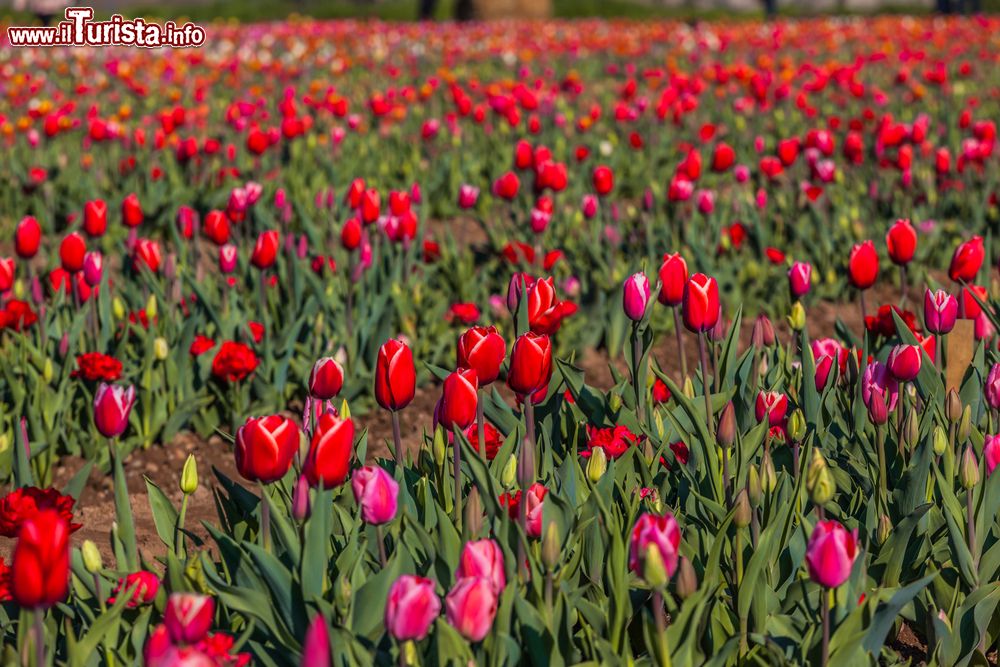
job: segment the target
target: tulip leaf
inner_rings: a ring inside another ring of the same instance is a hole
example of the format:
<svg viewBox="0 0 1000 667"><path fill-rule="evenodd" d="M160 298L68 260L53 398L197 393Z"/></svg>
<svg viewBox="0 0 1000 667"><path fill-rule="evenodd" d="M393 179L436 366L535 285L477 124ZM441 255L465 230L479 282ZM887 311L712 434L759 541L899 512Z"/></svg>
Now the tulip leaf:
<svg viewBox="0 0 1000 667"><path fill-rule="evenodd" d="M873 655L878 656L885 641L887 634L898 617L903 607L910 603L916 595L922 591L928 584L938 576L938 572L933 572L921 578L896 591L888 601L879 604L873 616L862 644L865 650Z"/></svg>

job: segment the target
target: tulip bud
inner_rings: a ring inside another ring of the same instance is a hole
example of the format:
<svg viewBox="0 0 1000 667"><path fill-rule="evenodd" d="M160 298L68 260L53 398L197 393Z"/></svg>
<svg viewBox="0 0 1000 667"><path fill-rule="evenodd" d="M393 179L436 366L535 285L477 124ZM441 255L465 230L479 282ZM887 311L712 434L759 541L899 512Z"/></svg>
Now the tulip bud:
<svg viewBox="0 0 1000 667"><path fill-rule="evenodd" d="M719 445L725 449L731 448L735 440L736 432L736 427L735 408L731 401L726 404L722 411L717 429L717 440Z"/></svg>
<svg viewBox="0 0 1000 667"><path fill-rule="evenodd" d="M949 390L946 400L945 414L948 421L952 424L958 423L962 416L963 408L960 396L956 390L953 388Z"/></svg>
<svg viewBox="0 0 1000 667"><path fill-rule="evenodd" d="M756 466L751 465L748 473L747 494L752 508L760 508L763 498L763 492L759 473Z"/></svg>
<svg viewBox="0 0 1000 667"><path fill-rule="evenodd" d="M153 351L154 350L154 358L160 361L166 360L169 354L169 348L166 339L162 337L158 337L154 339Z"/></svg>
<svg viewBox="0 0 1000 667"><path fill-rule="evenodd" d="M766 315L761 314L755 319L752 331L752 345L757 348L769 348L775 344L775 334L772 324Z"/></svg>
<svg viewBox="0 0 1000 667"><path fill-rule="evenodd" d="M936 456L942 456L948 447L948 439L944 429L940 426L936 426L933 433L933 450Z"/></svg>
<svg viewBox="0 0 1000 667"><path fill-rule="evenodd" d="M10 448L10 436L6 433L0 433L0 456L5 455Z"/></svg>
<svg viewBox="0 0 1000 667"><path fill-rule="evenodd" d="M690 597L697 591L698 585L697 576L689 559L682 556L680 559L676 582L676 592L681 599L686 599Z"/></svg>
<svg viewBox="0 0 1000 667"><path fill-rule="evenodd" d="M765 451L760 467L760 480L763 491L769 494L773 492L776 487L777 481L776 473L771 455L769 451Z"/></svg>
<svg viewBox="0 0 1000 667"><path fill-rule="evenodd" d="M682 388L682 393L687 397L692 399L695 395L695 391L692 379L688 375L685 378L684 384Z"/></svg>
<svg viewBox="0 0 1000 667"><path fill-rule="evenodd" d="M81 549L81 553L84 565L87 572L94 574L98 573L103 567L102 557L95 543L90 540L84 540Z"/></svg>
<svg viewBox="0 0 1000 667"><path fill-rule="evenodd" d="M747 490L744 488L739 490L734 500L733 521L734 525L738 528L743 528L748 526L751 522L751 509L748 497Z"/></svg>
<svg viewBox="0 0 1000 667"><path fill-rule="evenodd" d="M435 429L432 451L435 463L439 466L444 465L447 455L447 442L444 430L442 426L438 425Z"/></svg>
<svg viewBox="0 0 1000 667"><path fill-rule="evenodd" d="M351 420L351 412L348 404L345 398L341 403L340 415L342 420Z"/></svg>
<svg viewBox="0 0 1000 667"><path fill-rule="evenodd" d="M184 464L180 481L180 489L184 495L192 495L197 490L199 482L196 459L193 454L189 454Z"/></svg>
<svg viewBox="0 0 1000 667"><path fill-rule="evenodd" d="M663 559L659 547L652 543L647 546L644 560L643 577L647 584L650 588L659 589L664 587L668 583L669 579Z"/></svg>
<svg viewBox="0 0 1000 667"><path fill-rule="evenodd" d="M806 424L804 414L800 409L796 409L791 414L788 421L787 432L790 439L794 442L801 442L805 436L806 432Z"/></svg>
<svg viewBox="0 0 1000 667"><path fill-rule="evenodd" d="M464 523L470 535L474 537L479 535L482 529L483 523L484 512L478 487L473 485L465 498L464 519Z"/></svg>
<svg viewBox="0 0 1000 667"><path fill-rule="evenodd" d="M601 478L607 470L607 457L603 447L596 447L591 450L589 459L586 470L587 476L591 482L596 484Z"/></svg>
<svg viewBox="0 0 1000 667"><path fill-rule="evenodd" d="M657 436L658 440L663 440L665 433L665 426L662 415L659 409L654 412L654 426Z"/></svg>
<svg viewBox="0 0 1000 667"><path fill-rule="evenodd" d="M886 403L884 392L877 388L873 387L871 391L871 398L868 405L868 412L870 421L876 426L884 425L888 420L888 407Z"/></svg>
<svg viewBox="0 0 1000 667"><path fill-rule="evenodd" d="M966 442L971 436L971 406L966 405L963 411L958 430L958 442Z"/></svg>
<svg viewBox="0 0 1000 667"><path fill-rule="evenodd" d="M44 382L47 384L51 383L54 376L54 367L52 362L50 358L47 358L43 366L43 372L42 374Z"/></svg>
<svg viewBox="0 0 1000 667"><path fill-rule="evenodd" d="M970 490L978 484L980 479L979 465L971 444L965 448L962 458L959 470L959 480L965 490Z"/></svg>
<svg viewBox="0 0 1000 667"><path fill-rule="evenodd" d="M338 607L345 609L349 606L353 598L353 593L351 583L349 577L341 575L338 579L338 584L336 588L336 602Z"/></svg>
<svg viewBox="0 0 1000 667"><path fill-rule="evenodd" d="M112 307L113 315L116 319L120 320L125 318L126 314L125 306L123 302L119 297L115 297L112 302Z"/></svg>
<svg viewBox="0 0 1000 667"><path fill-rule="evenodd" d="M818 448L814 448L811 462L807 471L806 485L812 502L818 506L822 506L833 498L835 487L825 459Z"/></svg>
<svg viewBox="0 0 1000 667"><path fill-rule="evenodd" d="M608 402L609 408L612 413L616 413L621 409L622 405L622 400L620 395L617 391L612 391L609 397Z"/></svg>
<svg viewBox="0 0 1000 667"><path fill-rule="evenodd" d="M542 562L549 571L553 571L558 563L561 549L558 531L555 522L550 521L545 529L545 533L542 544Z"/></svg>
<svg viewBox="0 0 1000 667"><path fill-rule="evenodd" d="M512 488L517 479L517 457L515 454L511 454L501 473L501 482L505 488Z"/></svg>
<svg viewBox="0 0 1000 667"><path fill-rule="evenodd" d="M919 438L919 421L915 410L910 410L905 417L903 428L904 440L911 450L916 446Z"/></svg>
<svg viewBox="0 0 1000 667"><path fill-rule="evenodd" d="M157 317L158 309L158 303L155 294L150 294L147 300L145 310L148 317L151 320Z"/></svg>
<svg viewBox="0 0 1000 667"><path fill-rule="evenodd" d="M891 533L893 526L888 516L883 514L879 518L876 538L879 545L883 545L888 539Z"/></svg>
<svg viewBox="0 0 1000 667"><path fill-rule="evenodd" d="M790 313L787 317L787 321L791 329L795 331L800 331L804 328L806 316L805 310L801 303L797 301L792 305Z"/></svg>
<svg viewBox="0 0 1000 667"><path fill-rule="evenodd" d="M306 520L310 514L309 484L308 479L305 475L301 475L297 481L293 491L292 504L292 515L295 520L300 522Z"/></svg>

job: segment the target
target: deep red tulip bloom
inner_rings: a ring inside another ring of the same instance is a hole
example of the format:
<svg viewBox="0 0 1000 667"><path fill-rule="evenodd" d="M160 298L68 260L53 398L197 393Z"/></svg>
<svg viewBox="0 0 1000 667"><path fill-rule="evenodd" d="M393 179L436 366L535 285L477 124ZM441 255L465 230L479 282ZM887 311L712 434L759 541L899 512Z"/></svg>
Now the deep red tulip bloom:
<svg viewBox="0 0 1000 667"><path fill-rule="evenodd" d="M493 191L496 196L509 201L514 199L517 195L520 187L520 180L516 174L512 172L507 172L496 180L493 185Z"/></svg>
<svg viewBox="0 0 1000 667"><path fill-rule="evenodd" d="M983 239L980 235L974 237L958 246L953 255L948 273L952 281L959 282L969 283L974 282L985 257Z"/></svg>
<svg viewBox="0 0 1000 667"><path fill-rule="evenodd" d="M158 272L162 262L162 253L161 248L158 242L147 239L138 239L134 247L133 266L136 271L140 271L143 266L147 267L151 272L156 273Z"/></svg>
<svg viewBox="0 0 1000 667"><path fill-rule="evenodd" d="M341 230L341 244L345 250L352 251L358 248L361 243L362 237L362 224L360 219L352 216L344 224Z"/></svg>
<svg viewBox="0 0 1000 667"><path fill-rule="evenodd" d="M94 402L94 420L99 432L106 437L111 438L120 436L127 429L130 413L136 399L135 388L131 385L126 387L101 383L96 392Z"/></svg>
<svg viewBox="0 0 1000 667"><path fill-rule="evenodd" d="M681 304L683 300L685 287L688 279L688 270L685 259L678 253L665 254L658 274L661 285L658 299L661 304L673 307Z"/></svg>
<svg viewBox="0 0 1000 667"><path fill-rule="evenodd" d="M598 165L593 172L592 177L594 189L597 194L603 196L608 194L612 191L614 184L614 178L612 169L604 165Z"/></svg>
<svg viewBox="0 0 1000 667"><path fill-rule="evenodd" d="M334 488L344 483L350 470L350 466L353 455L355 429L352 419L342 419L331 411L320 416L311 440L303 471L310 484L315 487L322 483L323 488Z"/></svg>
<svg viewBox="0 0 1000 667"><path fill-rule="evenodd" d="M72 232L63 238L60 244L59 251L60 260L62 268L69 273L76 273L82 270L86 251L86 244L82 235L77 232Z"/></svg>
<svg viewBox="0 0 1000 667"><path fill-rule="evenodd" d="M527 285L527 307L528 323L531 331L539 334L550 335L558 331L561 325L562 320L576 312L577 308L572 302L557 300L553 277L530 281ZM520 278L516 277L511 280L516 299L520 299L516 291L520 289ZM511 304L511 289L508 293L508 303Z"/></svg>
<svg viewBox="0 0 1000 667"><path fill-rule="evenodd" d="M309 392L312 397L319 400L329 400L338 395L343 385L344 373L342 366L332 357L323 357L316 361L312 369L309 380Z"/></svg>
<svg viewBox="0 0 1000 667"><path fill-rule="evenodd" d="M696 273L690 277L685 286L682 304L682 313L685 326L694 333L699 333L711 330L719 320L720 308L718 285L715 279L700 273Z"/></svg>
<svg viewBox="0 0 1000 667"><path fill-rule="evenodd" d="M905 265L912 260L916 249L918 240L916 231L908 219L899 219L891 226L886 236L886 244L889 256L893 263L899 265Z"/></svg>
<svg viewBox="0 0 1000 667"><path fill-rule="evenodd" d="M280 236L277 230L269 230L260 233L256 242L251 258L251 263L257 268L263 270L272 267L276 261L280 243Z"/></svg>
<svg viewBox="0 0 1000 667"><path fill-rule="evenodd" d="M485 386L495 381L499 374L500 368L506 354L506 342L494 326L486 327L477 326L469 329L459 337L457 345L457 366L475 369L480 386Z"/></svg>
<svg viewBox="0 0 1000 667"><path fill-rule="evenodd" d="M552 353L551 342L548 336L529 332L518 337L513 345L510 356L510 366L507 378L507 384L515 393L522 397L528 396L547 386L552 375Z"/></svg>
<svg viewBox="0 0 1000 667"><path fill-rule="evenodd" d="M15 602L22 608L48 608L65 599L68 594L70 566L69 527L67 521L55 510L47 509L22 524L17 543L14 548L11 569L10 593Z"/></svg>
<svg viewBox="0 0 1000 667"><path fill-rule="evenodd" d="M42 235L40 226L36 218L32 216L25 216L17 225L15 231L15 251L18 256L25 259L29 259L33 257L37 254L40 244Z"/></svg>
<svg viewBox="0 0 1000 667"><path fill-rule="evenodd" d="M213 623L215 607L214 599L210 596L184 592L175 592L169 596L164 614L164 624L171 640L178 644L195 644L206 637Z"/></svg>
<svg viewBox="0 0 1000 667"><path fill-rule="evenodd" d="M234 451L237 469L245 479L266 484L279 480L288 472L295 453L299 447L300 438L298 427L289 419L280 415L271 415L257 418L250 417L237 431Z"/></svg>
<svg viewBox="0 0 1000 667"><path fill-rule="evenodd" d="M766 417L770 426L780 425L783 421L787 412L788 404L786 395L780 392L760 391L757 396L755 404L755 415L758 422L762 422Z"/></svg>
<svg viewBox="0 0 1000 667"><path fill-rule="evenodd" d="M129 193L122 202L122 213L123 223L129 227L136 227L143 222L144 216L138 196L134 193Z"/></svg>
<svg viewBox="0 0 1000 667"><path fill-rule="evenodd" d="M868 240L853 246L850 252L848 266L848 275L850 283L855 287L862 290L870 288L875 282L878 275L879 263L878 256L872 241Z"/></svg>
<svg viewBox="0 0 1000 667"><path fill-rule="evenodd" d="M395 411L405 408L413 398L415 393L415 369L412 352L406 344L396 339L390 339L380 347L376 363L374 391L377 403L384 409Z"/></svg>
<svg viewBox="0 0 1000 667"><path fill-rule="evenodd" d="M0 257L0 293L10 290L13 286L15 280L16 270L16 265L14 259L9 257Z"/></svg>
<svg viewBox="0 0 1000 667"><path fill-rule="evenodd" d="M456 428L465 429L475 421L477 412L478 400L478 378L474 369L459 368L448 376L443 383L441 399L438 404L437 417L438 421L447 431Z"/></svg>
<svg viewBox="0 0 1000 667"><path fill-rule="evenodd" d="M84 206L84 211L83 230L91 237L100 237L106 232L107 224L107 205L105 201L99 199L86 202Z"/></svg>
<svg viewBox="0 0 1000 667"><path fill-rule="evenodd" d="M714 149L712 161L712 170L716 172L725 172L735 163L735 152L733 148L724 142L720 142Z"/></svg>
<svg viewBox="0 0 1000 667"><path fill-rule="evenodd" d="M988 303L988 293L986 287L978 285L970 285L962 289L961 296L962 300L961 305L962 319L975 319L979 317L982 312L982 308L980 302Z"/></svg>
<svg viewBox="0 0 1000 667"><path fill-rule="evenodd" d="M911 345L901 344L895 346L891 351L887 361L887 367L897 381L904 382L911 381L915 379L920 372L922 358L920 345Z"/></svg>
<svg viewBox="0 0 1000 667"><path fill-rule="evenodd" d="M364 224L371 224L378 220L381 210L381 205L380 196L377 190L371 188L362 193L359 209L361 220Z"/></svg>
<svg viewBox="0 0 1000 667"><path fill-rule="evenodd" d="M206 237L218 246L226 245L230 238L230 224L228 216L222 210L211 210L205 217L203 224L203 231Z"/></svg>

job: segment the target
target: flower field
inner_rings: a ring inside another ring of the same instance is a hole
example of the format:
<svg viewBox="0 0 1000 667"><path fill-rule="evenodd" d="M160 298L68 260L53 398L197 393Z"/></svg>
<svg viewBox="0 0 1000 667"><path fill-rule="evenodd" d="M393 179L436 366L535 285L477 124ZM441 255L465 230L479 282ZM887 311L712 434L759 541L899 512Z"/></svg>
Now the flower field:
<svg viewBox="0 0 1000 667"><path fill-rule="evenodd" d="M198 49L0 48L0 485L0 664L28 666L543 665L996 665L1000 634L1000 431L1000 315L993 234L1000 223L1000 19L903 17L719 23L575 21L433 24L293 20L269 24L208 26L206 45Z"/></svg>

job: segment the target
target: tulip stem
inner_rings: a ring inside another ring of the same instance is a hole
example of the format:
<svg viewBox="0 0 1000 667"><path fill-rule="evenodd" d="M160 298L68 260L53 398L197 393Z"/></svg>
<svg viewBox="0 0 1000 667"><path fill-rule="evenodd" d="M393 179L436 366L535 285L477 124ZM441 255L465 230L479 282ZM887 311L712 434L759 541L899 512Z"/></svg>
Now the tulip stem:
<svg viewBox="0 0 1000 667"><path fill-rule="evenodd" d="M536 443L534 411L534 406L531 394L524 397L524 414L526 422L526 435L528 442L533 449Z"/></svg>
<svg viewBox="0 0 1000 667"><path fill-rule="evenodd" d="M900 271L901 297L900 295L900 308L904 309L905 307L908 289L906 266L901 264L899 267Z"/></svg>
<svg viewBox="0 0 1000 667"><path fill-rule="evenodd" d="M95 594L100 606L102 612L106 611L106 602L102 594L101 579L99 573L95 572L93 575L93 579Z"/></svg>
<svg viewBox="0 0 1000 667"><path fill-rule="evenodd" d="M348 343L353 346L353 302L354 280L353 276L354 268L354 251L348 251L347 283L345 303L345 323L347 334Z"/></svg>
<svg viewBox="0 0 1000 667"><path fill-rule="evenodd" d="M175 530L175 552L178 557L182 557L185 553L183 538L183 530L188 506L189 496L186 492L183 496L180 510Z"/></svg>
<svg viewBox="0 0 1000 667"><path fill-rule="evenodd" d="M683 386L684 381L687 376L687 368L686 357L684 349L683 334L681 326L679 311L678 306L672 306L675 333L677 341L679 364L681 375L679 385Z"/></svg>
<svg viewBox="0 0 1000 667"><path fill-rule="evenodd" d="M862 320L863 330L864 332L865 321L867 317L867 312L865 294L865 290L859 290L859 295L860 305L862 316Z"/></svg>
<svg viewBox="0 0 1000 667"><path fill-rule="evenodd" d="M483 400L484 392L480 388L477 400L477 445L476 450L484 461L486 458L485 420L484 409L484 404Z"/></svg>
<svg viewBox="0 0 1000 667"><path fill-rule="evenodd" d="M645 425L645 370L642 364L642 357L643 353L641 336L638 323L633 325L632 333L633 355L633 380L637 412L638 419L640 426Z"/></svg>
<svg viewBox="0 0 1000 667"><path fill-rule="evenodd" d="M385 547L384 537L382 525L375 525L380 562L384 569L387 565L387 557Z"/></svg>
<svg viewBox="0 0 1000 667"><path fill-rule="evenodd" d="M657 632L657 636L660 646L660 659L659 663L661 667L670 667L671 663L670 655L666 635L666 623L663 594L659 589L653 591L652 599L653 613L656 625Z"/></svg>
<svg viewBox="0 0 1000 667"><path fill-rule="evenodd" d="M830 620L829 615L829 589L825 588L821 588L821 604L822 632L821 663L822 667L827 667L829 660Z"/></svg>
<svg viewBox="0 0 1000 667"><path fill-rule="evenodd" d="M44 621L44 608L37 608L33 610L33 634L36 664L36 667L45 667Z"/></svg>
<svg viewBox="0 0 1000 667"><path fill-rule="evenodd" d="M261 535L262 547L268 554L271 550L270 527L270 508L267 496L266 486L262 482L260 486L261 494Z"/></svg>
<svg viewBox="0 0 1000 667"><path fill-rule="evenodd" d="M708 368L707 355L704 332L698 334L698 338L700 362L701 366L703 389L705 404L707 432L710 438L714 434L713 423L713 414L711 400L711 392L708 380ZM724 460L723 483L727 498L727 508L730 506L728 484L727 464Z"/></svg>
<svg viewBox="0 0 1000 667"><path fill-rule="evenodd" d="M391 414L392 427L394 444L394 455L396 466L398 471L402 471L403 459L400 426L398 411L392 409Z"/></svg>
<svg viewBox="0 0 1000 667"><path fill-rule="evenodd" d="M453 469L454 483L453 506L453 520L459 534L461 534L462 528L462 496L461 473L461 447L459 438L455 437L453 443Z"/></svg>
<svg viewBox="0 0 1000 667"><path fill-rule="evenodd" d="M969 488L966 494L967 526L968 538L968 548L973 560L974 567L974 571L978 572L979 559L977 555L977 546L974 509L973 494L973 489Z"/></svg>
<svg viewBox="0 0 1000 667"><path fill-rule="evenodd" d="M887 487L887 470L883 428L876 426L876 438L879 472L879 499L884 513L888 515L888 509L887 498L888 494Z"/></svg>
<svg viewBox="0 0 1000 667"><path fill-rule="evenodd" d="M797 483L799 475L800 444L798 441L793 441L792 445L793 463L793 478Z"/></svg>

